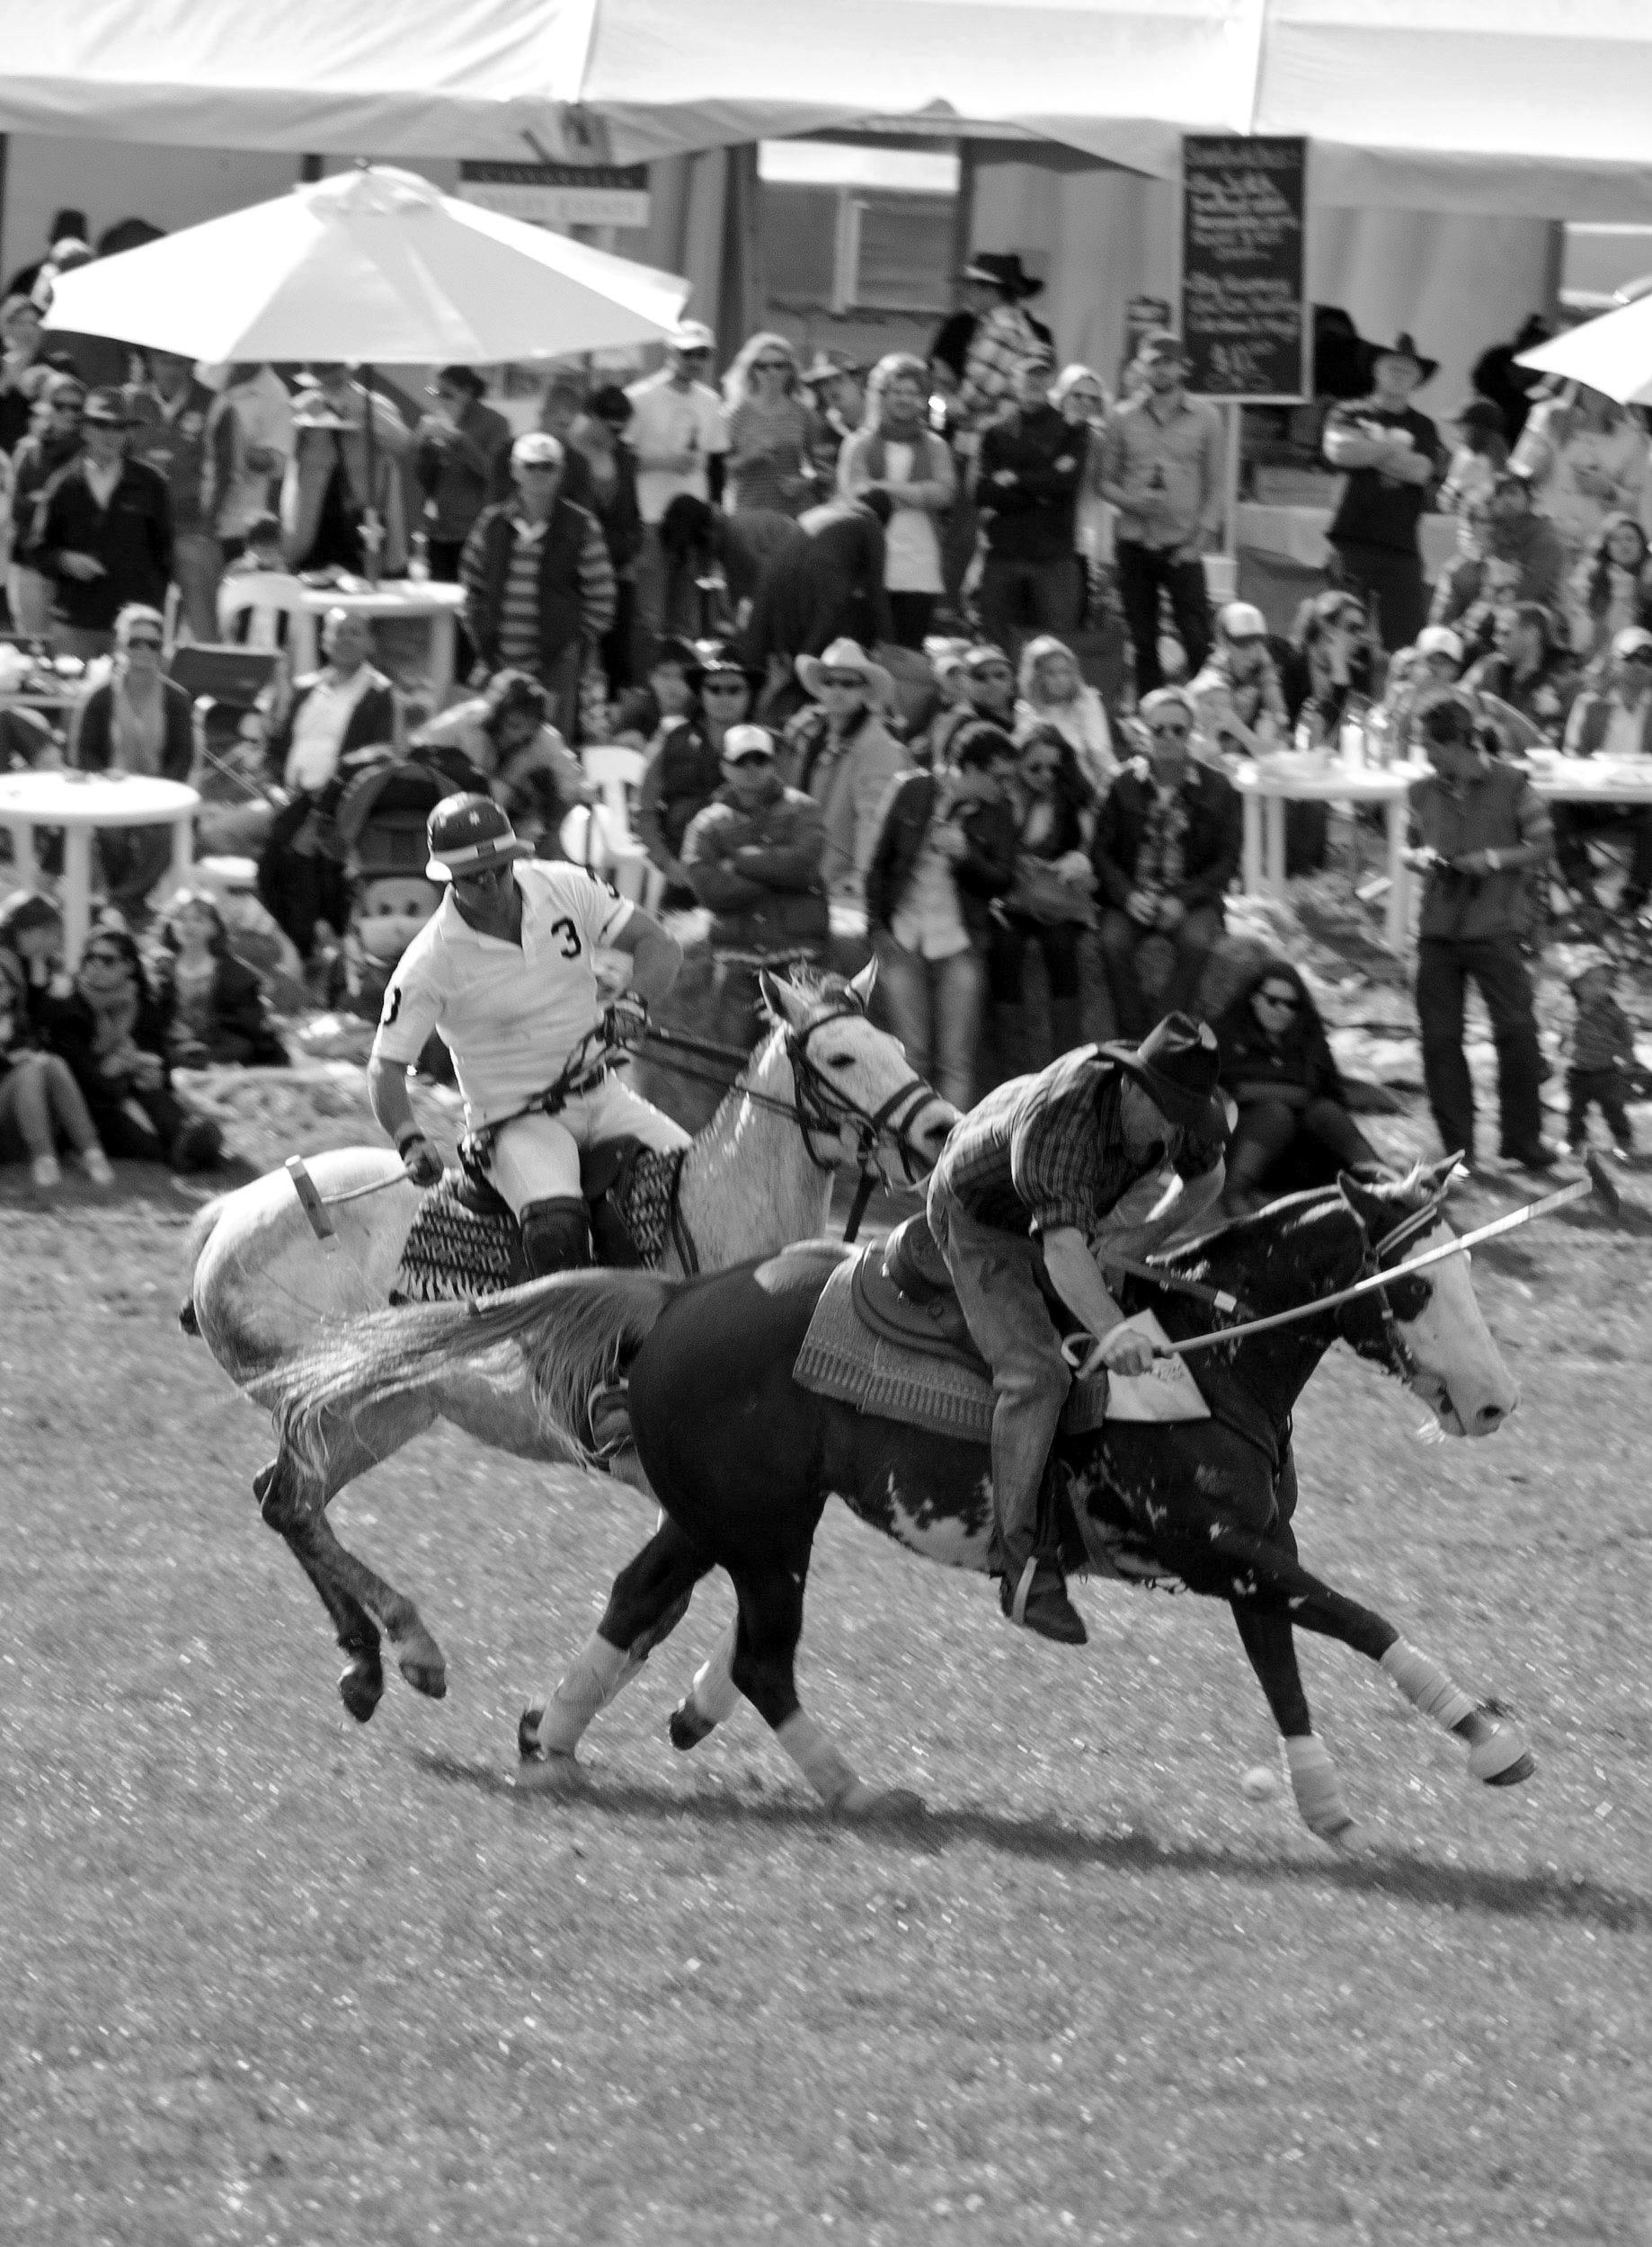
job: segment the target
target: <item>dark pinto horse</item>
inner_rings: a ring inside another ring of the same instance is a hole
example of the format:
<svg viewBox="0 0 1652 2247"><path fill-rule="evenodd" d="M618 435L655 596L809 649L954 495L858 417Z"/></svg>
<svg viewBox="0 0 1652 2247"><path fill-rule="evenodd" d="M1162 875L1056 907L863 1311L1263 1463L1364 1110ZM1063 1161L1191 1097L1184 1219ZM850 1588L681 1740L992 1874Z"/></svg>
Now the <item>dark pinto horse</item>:
<svg viewBox="0 0 1652 2247"><path fill-rule="evenodd" d="M599 1630L546 1710L524 1716L525 1775L565 1780L582 1728L674 1622L694 1584L715 1565L728 1569L739 1600L726 1668L709 1663L671 1722L676 1745L689 1747L733 1707L734 1688L751 1699L830 1807L848 1816L910 1811L917 1798L866 1787L798 1699L794 1673L813 1539L828 1497L836 1493L867 1524L945 1565L985 1570L991 1527L989 1461L983 1445L930 1434L804 1390L792 1372L820 1295L842 1250L805 1246L688 1285L642 1274L569 1275L430 1337L396 1372L380 1359L377 1376L418 1383L438 1361L514 1343L528 1362L541 1411L564 1430L577 1426L582 1399L619 1363L628 1363L635 1450L666 1518L616 1584ZM1188 1358L1212 1417L1165 1425L1118 1421L1058 1442L1055 1473L1072 1518L1069 1556L1116 1575L1157 1574L1228 1603L1282 1735L1300 1812L1315 1833L1337 1842L1353 1824L1327 1751L1313 1734L1292 1639L1298 1626L1339 1639L1379 1665L1417 1707L1466 1743L1476 1778L1510 1784L1533 1769L1523 1739L1494 1706L1477 1704L1387 1621L1311 1574L1298 1559L1290 1425L1293 1404L1331 1342L1341 1339L1425 1399L1450 1434L1487 1435L1514 1408L1518 1394L1479 1316L1464 1256L1452 1256L1352 1301ZM1253 1318L1314 1302L1379 1270L1443 1227L1439 1186L1449 1164L1381 1188L1351 1181L1278 1203L1166 1258L1167 1271L1236 1297ZM1211 1330L1219 1321L1203 1301L1135 1278L1125 1283L1125 1310L1153 1309L1172 1340ZM287 1393L282 1434L306 1451L326 1439L323 1422L350 1401L338 1389Z"/></svg>

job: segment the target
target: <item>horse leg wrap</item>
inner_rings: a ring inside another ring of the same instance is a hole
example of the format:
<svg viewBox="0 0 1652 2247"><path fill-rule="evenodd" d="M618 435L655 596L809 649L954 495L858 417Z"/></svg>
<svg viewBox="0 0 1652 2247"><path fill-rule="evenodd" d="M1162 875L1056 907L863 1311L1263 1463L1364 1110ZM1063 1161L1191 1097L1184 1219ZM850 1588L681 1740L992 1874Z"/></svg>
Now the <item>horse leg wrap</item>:
<svg viewBox="0 0 1652 2247"><path fill-rule="evenodd" d="M1528 1776L1532 1768L1525 1739L1516 1727L1499 1718L1490 1718L1490 1730L1471 1746L1469 1756L1470 1775L1488 1784L1512 1783L1503 1776L1512 1772L1514 1766L1525 1763L1526 1770L1514 1775L1515 1779Z"/></svg>
<svg viewBox="0 0 1652 2247"><path fill-rule="evenodd" d="M688 1699L697 1715L714 1727L732 1716L741 1696L733 1678L732 1666L735 1648L737 1626L731 1625L706 1661L695 1674Z"/></svg>
<svg viewBox="0 0 1652 2247"><path fill-rule="evenodd" d="M601 1709L614 1698L643 1665L624 1650L612 1647L599 1634L593 1634L555 1689L538 1727L538 1746L548 1754L573 1755L582 1734Z"/></svg>
<svg viewBox="0 0 1652 2247"><path fill-rule="evenodd" d="M1339 1839L1354 1822L1345 1800L1328 1750L1316 1736L1288 1736L1285 1741L1286 1760L1299 1811L1309 1828L1328 1842Z"/></svg>
<svg viewBox="0 0 1652 2247"><path fill-rule="evenodd" d="M1474 1714L1475 1704L1431 1658L1399 1638L1381 1657L1380 1665L1420 1712L1451 1733Z"/></svg>
<svg viewBox="0 0 1652 2247"><path fill-rule="evenodd" d="M777 1727L777 1738L829 1807L836 1807L858 1785L854 1772L818 1722L799 1708Z"/></svg>

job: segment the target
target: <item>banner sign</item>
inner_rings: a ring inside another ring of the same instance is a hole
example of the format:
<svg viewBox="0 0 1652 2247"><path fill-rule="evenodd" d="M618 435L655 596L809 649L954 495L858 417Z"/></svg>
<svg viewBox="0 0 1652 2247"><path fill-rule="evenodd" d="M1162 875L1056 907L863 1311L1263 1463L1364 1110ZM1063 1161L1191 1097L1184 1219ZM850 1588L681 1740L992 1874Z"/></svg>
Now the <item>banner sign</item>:
<svg viewBox="0 0 1652 2247"><path fill-rule="evenodd" d="M1194 136L1184 138L1183 334L1189 356L1188 390L1212 399L1254 404L1298 402L1307 395L1310 331L1305 298L1306 139L1300 138Z"/></svg>
<svg viewBox="0 0 1652 2247"><path fill-rule="evenodd" d="M575 225L638 229L649 224L650 206L647 165L623 166L476 161L461 161L457 196L503 215L561 230Z"/></svg>

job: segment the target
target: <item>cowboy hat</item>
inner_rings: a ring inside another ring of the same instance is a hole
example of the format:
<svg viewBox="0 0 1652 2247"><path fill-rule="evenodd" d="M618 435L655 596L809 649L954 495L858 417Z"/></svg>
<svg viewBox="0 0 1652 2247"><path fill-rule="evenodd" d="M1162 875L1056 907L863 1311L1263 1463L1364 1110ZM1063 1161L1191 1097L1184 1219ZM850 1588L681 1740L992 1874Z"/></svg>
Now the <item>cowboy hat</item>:
<svg viewBox="0 0 1652 2247"><path fill-rule="evenodd" d="M822 674L828 671L856 671L866 684L868 702L879 708L887 706L893 696L894 681L889 671L875 662L854 641L846 637L834 641L821 656L798 655L794 668L800 681L813 699L820 699Z"/></svg>
<svg viewBox="0 0 1652 2247"><path fill-rule="evenodd" d="M1026 299L1042 292L1045 283L1023 270L1019 252L995 253L974 253L963 270L962 279L987 283L998 288L1008 296Z"/></svg>
<svg viewBox="0 0 1652 2247"><path fill-rule="evenodd" d="M1428 382L1438 369L1439 361L1419 352L1409 332L1401 331L1391 344L1376 342L1367 345L1370 367L1373 374L1377 362L1383 358L1398 357L1410 360L1419 369L1418 385Z"/></svg>
<svg viewBox="0 0 1652 2247"><path fill-rule="evenodd" d="M844 355L834 355L821 350L810 365L800 373L798 379L802 386L810 387L818 386L847 376L858 379L866 371L864 365Z"/></svg>
<svg viewBox="0 0 1652 2247"><path fill-rule="evenodd" d="M686 681L697 696L707 676L714 673L736 673L747 680L754 699L767 681L767 670L743 662L735 644L728 640L712 638L692 643L676 642L675 646L688 646L693 661L683 669Z"/></svg>
<svg viewBox="0 0 1652 2247"><path fill-rule="evenodd" d="M1164 1017L1138 1046L1106 1043L1097 1048L1140 1084L1167 1121L1203 1136L1227 1139L1227 1117L1217 1088L1221 1061L1214 1035L1207 1025L1178 1011Z"/></svg>

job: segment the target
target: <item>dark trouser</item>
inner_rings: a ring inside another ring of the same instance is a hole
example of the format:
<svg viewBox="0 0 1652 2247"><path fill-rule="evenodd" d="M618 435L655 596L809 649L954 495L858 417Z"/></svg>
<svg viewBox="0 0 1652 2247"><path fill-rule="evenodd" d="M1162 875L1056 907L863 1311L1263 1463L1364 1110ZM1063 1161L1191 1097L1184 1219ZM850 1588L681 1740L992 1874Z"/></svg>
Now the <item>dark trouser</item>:
<svg viewBox="0 0 1652 2247"><path fill-rule="evenodd" d="M446 583L459 582L459 565L466 541L431 538L427 544L431 580ZM460 617L456 622L455 653L455 679L462 684L469 679L476 661L475 650Z"/></svg>
<svg viewBox="0 0 1652 2247"><path fill-rule="evenodd" d="M1223 919L1220 905L1193 907L1174 932L1145 929L1116 908L1103 913L1100 939L1120 1036L1138 1041L1166 1014L1192 1010L1208 955L1223 931ZM1153 935L1165 935L1175 946L1175 964L1156 1010L1149 1005L1137 976L1136 954L1141 944Z"/></svg>
<svg viewBox="0 0 1652 2247"><path fill-rule="evenodd" d="M617 579L615 622L600 644L600 656L607 681L610 699L617 699L620 693L633 684L635 674L636 593L635 581L623 575Z"/></svg>
<svg viewBox="0 0 1652 2247"><path fill-rule="evenodd" d="M1587 1113L1591 1103L1597 1105L1617 1146L1628 1150L1634 1141L1625 1106L1625 1083L1622 1072L1615 1064L1594 1070L1569 1070L1566 1079L1568 1097L1568 1135L1570 1145L1580 1146L1586 1141Z"/></svg>
<svg viewBox="0 0 1652 2247"><path fill-rule="evenodd" d="M1475 1097L1462 1041L1466 987L1472 977L1490 1013L1497 1059L1502 1154L1520 1157L1541 1141L1540 1089L1541 1069L1530 978L1514 935L1475 940L1426 937L1420 942L1416 998L1422 1035L1424 1070L1428 1098L1444 1150L1472 1156L1474 1149Z"/></svg>
<svg viewBox="0 0 1652 2247"><path fill-rule="evenodd" d="M1632 909L1645 903L1652 889L1652 808L1631 810L1622 806L1557 804L1553 807L1557 861L1568 885L1586 898L1594 897L1593 870L1586 842L1591 835L1603 833L1633 835L1633 853L1619 903Z"/></svg>
<svg viewBox="0 0 1652 2247"><path fill-rule="evenodd" d="M1024 637L1032 633L1068 636L1077 630L1083 592L1075 556L1066 555L1052 561L1031 562L1003 558L988 552L976 596L983 635L1015 659Z"/></svg>
<svg viewBox="0 0 1652 2247"><path fill-rule="evenodd" d="M1049 994L1052 1052L1056 1058L1080 1044L1083 1037L1079 995L1079 940L1082 929L1076 923L1044 923L1018 914L993 923L990 957L990 989L1001 1044L1015 1050L999 1053L999 1066L1010 1076L1043 1065L1031 1058L1030 1030L1024 1015L1007 1019L1001 1009L1021 1009L1024 1001L1023 968L1026 944L1036 943L1043 955Z"/></svg>
<svg viewBox="0 0 1652 2247"><path fill-rule="evenodd" d="M1418 553L1339 542L1334 546L1331 573L1334 582L1368 604L1373 595L1377 603L1377 623L1383 646L1390 653L1411 644L1427 622L1429 600Z"/></svg>
<svg viewBox="0 0 1652 2247"><path fill-rule="evenodd" d="M926 637L929 632L939 596L934 593L913 591L891 591L888 596L893 626L893 635L895 644L920 653Z"/></svg>
<svg viewBox="0 0 1652 2247"><path fill-rule="evenodd" d="M1248 1194L1266 1185L1283 1194L1323 1184L1327 1159L1342 1169L1378 1159L1349 1113L1335 1100L1321 1097L1298 1108L1283 1100L1259 1099L1242 1106L1227 1159L1227 1190L1232 1195Z"/></svg>
<svg viewBox="0 0 1652 2247"><path fill-rule="evenodd" d="M1174 560L1170 552L1121 539L1115 550L1119 593L1134 653L1135 684L1138 698L1164 683L1158 652L1161 591L1168 591L1176 629L1186 648L1189 677L1201 671L1212 644L1210 609L1203 564L1197 559Z"/></svg>

